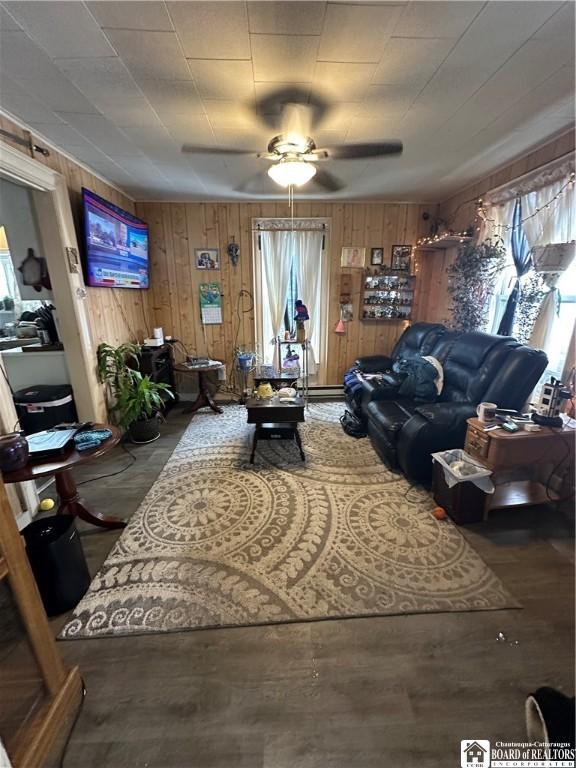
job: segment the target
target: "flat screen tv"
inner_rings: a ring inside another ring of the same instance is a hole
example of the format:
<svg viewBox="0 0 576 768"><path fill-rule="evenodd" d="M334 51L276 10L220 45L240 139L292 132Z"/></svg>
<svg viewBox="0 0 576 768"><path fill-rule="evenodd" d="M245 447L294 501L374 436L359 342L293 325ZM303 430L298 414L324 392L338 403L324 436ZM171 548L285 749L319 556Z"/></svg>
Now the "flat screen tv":
<svg viewBox="0 0 576 768"><path fill-rule="evenodd" d="M148 244L148 227L146 223L83 187L82 192L85 244L85 274L87 284L92 287L103 287L145 289L149 287Z"/></svg>

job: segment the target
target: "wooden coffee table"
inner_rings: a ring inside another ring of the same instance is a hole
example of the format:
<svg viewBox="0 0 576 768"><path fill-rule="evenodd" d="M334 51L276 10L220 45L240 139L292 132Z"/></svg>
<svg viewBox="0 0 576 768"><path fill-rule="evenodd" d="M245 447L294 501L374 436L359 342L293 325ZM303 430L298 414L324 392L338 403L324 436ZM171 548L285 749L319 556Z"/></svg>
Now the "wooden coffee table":
<svg viewBox="0 0 576 768"><path fill-rule="evenodd" d="M303 462L305 458L297 424L305 421L304 413L305 403L301 397L297 397L295 400L283 401L276 398L266 399L251 398L247 400L246 405L248 417L246 422L255 426L250 463L254 463L254 459L258 440L283 439L293 439L297 445Z"/></svg>

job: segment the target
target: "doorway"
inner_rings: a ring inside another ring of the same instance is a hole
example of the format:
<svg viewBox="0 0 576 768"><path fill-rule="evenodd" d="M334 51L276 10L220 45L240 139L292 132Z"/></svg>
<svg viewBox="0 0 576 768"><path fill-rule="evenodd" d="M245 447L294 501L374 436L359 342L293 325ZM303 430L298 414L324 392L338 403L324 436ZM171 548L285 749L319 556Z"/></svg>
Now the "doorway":
<svg viewBox="0 0 576 768"><path fill-rule="evenodd" d="M280 354L277 342L296 338L296 301L302 302L309 318L305 323L306 337L309 342L306 353L309 382L312 386L325 383L328 328L329 273L327 255L330 222L326 219L288 219L253 219L253 258L256 352L263 364L281 367L285 356L298 355L299 351L288 347ZM299 361L301 369L304 361Z"/></svg>

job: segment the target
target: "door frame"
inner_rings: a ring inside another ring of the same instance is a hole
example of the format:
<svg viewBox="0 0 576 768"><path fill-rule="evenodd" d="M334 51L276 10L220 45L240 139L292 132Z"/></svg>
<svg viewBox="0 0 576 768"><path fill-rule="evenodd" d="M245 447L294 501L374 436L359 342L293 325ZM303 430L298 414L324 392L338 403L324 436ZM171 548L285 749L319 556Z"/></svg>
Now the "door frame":
<svg viewBox="0 0 576 768"><path fill-rule="evenodd" d="M43 249L52 283L52 291L58 311L60 336L65 349L66 361L80 421L106 421L105 394L96 376L96 357L89 328L86 301L87 294L81 270L76 273L70 271L67 248L79 252L68 191L64 177L41 163L0 141L0 176L30 188L33 205ZM29 522L36 512L39 498L34 483L28 482L7 489L19 528ZM9 432L17 422L17 415L9 388L3 376L0 385L0 424Z"/></svg>

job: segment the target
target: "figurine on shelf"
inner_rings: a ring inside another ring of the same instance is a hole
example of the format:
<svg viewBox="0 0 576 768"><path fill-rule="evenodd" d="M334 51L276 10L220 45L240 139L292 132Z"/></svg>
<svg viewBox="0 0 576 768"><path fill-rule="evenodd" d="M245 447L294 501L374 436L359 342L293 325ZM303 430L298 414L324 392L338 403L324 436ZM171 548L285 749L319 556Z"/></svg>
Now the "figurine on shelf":
<svg viewBox="0 0 576 768"><path fill-rule="evenodd" d="M310 319L307 308L299 298L295 302L295 308L296 314L293 320L300 321L305 321Z"/></svg>
<svg viewBox="0 0 576 768"><path fill-rule="evenodd" d="M294 318L296 322L296 342L303 344L306 339L306 333L304 323L304 321L309 320L309 314L306 305L298 298L295 303L295 308L296 314Z"/></svg>

